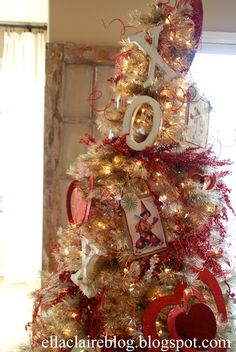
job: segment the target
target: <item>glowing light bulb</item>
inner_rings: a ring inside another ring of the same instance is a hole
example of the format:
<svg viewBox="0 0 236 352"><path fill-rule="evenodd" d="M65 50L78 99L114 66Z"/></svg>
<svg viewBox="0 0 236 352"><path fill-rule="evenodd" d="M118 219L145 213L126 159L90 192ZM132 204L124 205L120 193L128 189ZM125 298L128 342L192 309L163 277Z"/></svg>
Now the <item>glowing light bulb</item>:
<svg viewBox="0 0 236 352"><path fill-rule="evenodd" d="M172 107L172 103L171 102L167 102L166 105L166 109L171 109Z"/></svg>
<svg viewBox="0 0 236 352"><path fill-rule="evenodd" d="M115 156L113 160L113 161L115 164L119 164L122 160L120 156Z"/></svg>
<svg viewBox="0 0 236 352"><path fill-rule="evenodd" d="M169 18L166 18L165 20L165 24L170 24L170 22Z"/></svg>
<svg viewBox="0 0 236 352"><path fill-rule="evenodd" d="M102 170L105 175L109 175L111 172L111 166L107 166L109 165L105 166L104 166Z"/></svg>
<svg viewBox="0 0 236 352"><path fill-rule="evenodd" d="M72 331L68 328L67 328L63 330L63 334L66 336L69 336L71 332Z"/></svg>
<svg viewBox="0 0 236 352"><path fill-rule="evenodd" d="M106 225L102 222L98 222L97 224L99 228L104 229L106 228Z"/></svg>

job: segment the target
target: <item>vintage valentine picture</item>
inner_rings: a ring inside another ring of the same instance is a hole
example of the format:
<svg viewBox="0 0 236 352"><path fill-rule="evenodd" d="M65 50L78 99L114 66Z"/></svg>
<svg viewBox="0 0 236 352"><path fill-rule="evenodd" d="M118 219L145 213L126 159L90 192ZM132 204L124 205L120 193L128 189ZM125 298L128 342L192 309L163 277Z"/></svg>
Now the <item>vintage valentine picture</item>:
<svg viewBox="0 0 236 352"><path fill-rule="evenodd" d="M152 195L144 198L139 199L139 201L134 209L125 210L125 220L128 233L131 243L133 252L135 256L142 256L161 251L167 247L166 240L162 225L160 216L157 208L155 204Z"/></svg>

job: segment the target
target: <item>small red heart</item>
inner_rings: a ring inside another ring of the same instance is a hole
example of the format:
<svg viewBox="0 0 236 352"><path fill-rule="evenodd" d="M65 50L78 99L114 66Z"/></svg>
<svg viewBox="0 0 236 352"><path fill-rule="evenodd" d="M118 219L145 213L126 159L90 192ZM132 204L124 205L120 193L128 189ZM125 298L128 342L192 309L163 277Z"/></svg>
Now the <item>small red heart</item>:
<svg viewBox="0 0 236 352"><path fill-rule="evenodd" d="M215 186L216 180L216 176L213 172L211 175L206 175L202 169L199 169L191 168L188 173L188 177L193 180L202 184L204 189L207 190L211 190Z"/></svg>
<svg viewBox="0 0 236 352"><path fill-rule="evenodd" d="M70 184L67 191L66 198L66 204L67 216L70 224L74 227L75 227L82 224L87 222L90 210L91 204L91 200L84 200L83 197L83 192L81 188L80 189L80 184L78 180L73 180ZM89 178L89 184L90 190L92 190L94 181L92 175L90 175ZM71 203L72 197L73 191L74 193L74 215L72 212L72 207Z"/></svg>
<svg viewBox="0 0 236 352"><path fill-rule="evenodd" d="M214 339L216 335L217 326L216 321L214 314L210 308L206 304L200 303L192 305L188 313L182 312L177 315L175 320L176 330L178 334L184 341L188 339L193 340L195 337L200 346L203 340L206 339L210 341Z"/></svg>

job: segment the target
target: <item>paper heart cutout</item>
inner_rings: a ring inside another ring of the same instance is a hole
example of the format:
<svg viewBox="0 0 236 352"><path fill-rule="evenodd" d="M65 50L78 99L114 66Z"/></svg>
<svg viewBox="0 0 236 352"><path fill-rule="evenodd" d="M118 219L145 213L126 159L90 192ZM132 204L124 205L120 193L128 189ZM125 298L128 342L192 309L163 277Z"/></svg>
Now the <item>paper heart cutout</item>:
<svg viewBox="0 0 236 352"><path fill-rule="evenodd" d="M66 208L68 220L71 225L74 226L80 225L88 221L88 218L90 210L91 204L91 200L84 200L83 197L83 192L81 188L80 189L80 185L79 181L75 180L70 183L70 184L67 191L66 200ZM93 175L89 176L89 185L91 191L93 188ZM72 206L71 202L73 193L74 195L74 215L72 212Z"/></svg>
<svg viewBox="0 0 236 352"><path fill-rule="evenodd" d="M204 174L204 171L201 169L191 168L188 173L188 177L193 180L202 184L204 189L207 190L211 190L215 186L216 180L216 176L213 172L211 175Z"/></svg>
<svg viewBox="0 0 236 352"><path fill-rule="evenodd" d="M156 327L156 320L161 311L166 307L181 304L182 299L184 295L184 291L186 287L186 283L180 282L176 287L173 295L164 296L157 299L148 304L147 308L144 312L142 325L144 338L148 341L159 340L161 345L161 339L157 332ZM200 271L196 268L192 268L198 275L198 280L200 280L207 286L214 298L218 312L222 318L222 322L227 321L227 314L225 302L221 289L217 281L214 276L209 270L205 269ZM161 348L154 348L154 347L149 350L161 352ZM222 348L217 352L226 352L228 349ZM166 352L172 352L169 348ZM188 352L192 352L189 349ZM192 350L195 352L197 350Z"/></svg>
<svg viewBox="0 0 236 352"><path fill-rule="evenodd" d="M176 340L180 340L184 341L189 340L193 341L196 339L198 351L202 351L201 346L202 342L206 339L209 341L215 338L217 329L216 319L213 312L210 307L203 303L197 303L192 305L188 313L186 312L185 308L175 308L171 310L168 316L168 329L172 338ZM182 347L183 352L196 352L196 349L187 347ZM210 349L210 351L214 351L214 349Z"/></svg>

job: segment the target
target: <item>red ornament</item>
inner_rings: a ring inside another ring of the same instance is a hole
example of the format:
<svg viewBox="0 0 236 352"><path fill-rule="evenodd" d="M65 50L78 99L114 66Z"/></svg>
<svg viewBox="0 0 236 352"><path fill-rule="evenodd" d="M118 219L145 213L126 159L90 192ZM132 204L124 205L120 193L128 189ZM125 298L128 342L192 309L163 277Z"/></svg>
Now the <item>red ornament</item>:
<svg viewBox="0 0 236 352"><path fill-rule="evenodd" d="M80 189L80 185L79 181L75 180L73 181L72 181L68 188L66 198L66 205L67 215L69 222L72 226L75 226L80 225L88 221L88 218L90 210L91 204L91 200L84 200L83 197L83 192L81 188ZM93 188L93 182L94 184L93 176L89 176L89 182L90 190L94 189ZM72 214L71 204L71 200L74 192L74 214Z"/></svg>
<svg viewBox="0 0 236 352"><path fill-rule="evenodd" d="M184 334L191 337L193 333L197 332L197 335L200 340L205 338L212 337L215 333L215 317L213 318L212 314L214 315L210 308L206 306L204 296L198 290L194 290L190 295L197 298L200 303L198 307L203 314L204 311L205 317L202 319L208 319L210 332L204 333L203 329L196 329L196 332L193 328L189 330L186 326L186 318L181 317L176 321L178 315L186 312L187 302L189 296L186 292L186 283L180 282L176 288L173 295L161 297L155 300L148 305L143 316L143 330L144 338L148 341L149 339L154 340L159 340L161 345L161 339L156 329L156 320L161 311L165 308L169 306L181 305L181 302L184 301L184 308L177 307L171 311L168 316L168 327L170 335L174 336L175 339L184 339ZM222 322L227 321L227 313L224 298L220 287L213 274L206 269L200 271L194 268L194 271L198 272L198 280L202 281L207 286L214 298L218 312L222 317ZM194 307L192 312L188 319L192 319L196 317L199 323L200 316L196 316L196 307ZM150 350L161 352L161 347L159 348L153 348ZM195 352L198 350L192 349L187 349L188 352ZM218 352L225 352L227 349L222 349ZM176 337L174 335L176 329ZM178 332L182 334L179 336Z"/></svg>
<svg viewBox="0 0 236 352"><path fill-rule="evenodd" d="M198 341L202 342L206 337L209 341L215 338L217 329L216 323L216 319L210 307L205 304L199 303L192 305L187 315L185 311L181 313L176 317L176 328L179 335L185 339L189 338L192 340L196 337Z"/></svg>
<svg viewBox="0 0 236 352"><path fill-rule="evenodd" d="M176 340L180 340L184 341L189 340L194 341L196 338L197 347L200 352L202 343L206 338L209 342L215 338L217 329L216 320L215 316L210 307L205 304L201 303L197 303L192 305L188 313L186 311L187 307L180 308L176 308L170 311L168 318L168 329L171 336L173 338ZM196 352L195 348L182 347L183 352ZM213 352L213 349L209 350Z"/></svg>
<svg viewBox="0 0 236 352"><path fill-rule="evenodd" d="M213 172L211 175L206 175L202 169L197 169L193 168L189 170L188 175L189 178L194 180L195 181L200 183L203 184L203 188L207 190L212 190L216 183L216 176Z"/></svg>

